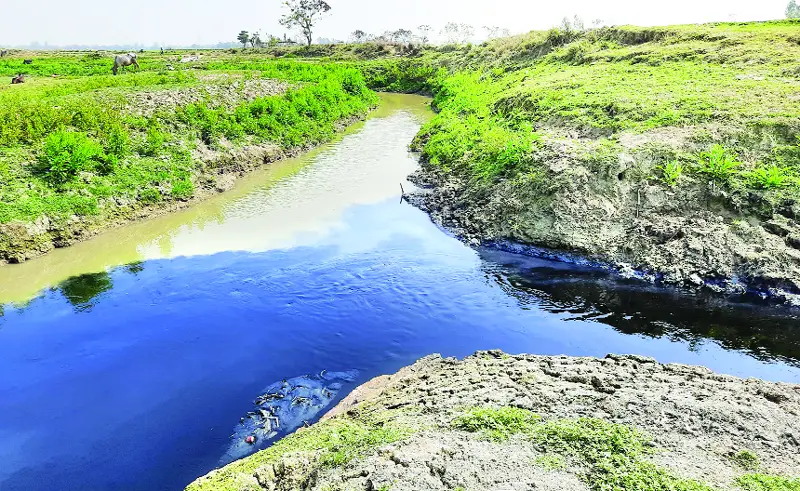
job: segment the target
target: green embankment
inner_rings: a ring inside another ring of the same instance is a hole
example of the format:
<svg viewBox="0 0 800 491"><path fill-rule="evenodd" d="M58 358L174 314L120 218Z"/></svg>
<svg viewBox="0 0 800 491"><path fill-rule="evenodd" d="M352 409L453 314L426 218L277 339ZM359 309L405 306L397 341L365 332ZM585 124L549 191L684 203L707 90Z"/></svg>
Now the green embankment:
<svg viewBox="0 0 800 491"><path fill-rule="evenodd" d="M25 71L35 76L30 86L0 88L0 223L32 223L43 215L53 222L109 213L111 201L148 203L191 197L198 165L190 156L192 142L221 147L271 141L286 149L328 139L337 121L364 112L376 99L367 89L432 94L437 116L424 127L413 143L440 184L453 184L460 206L450 209L443 201L432 205L454 215L443 219L470 224L469 236L508 239L571 251L615 264L630 264L674 283L766 278L768 286L799 290L800 206L800 22L777 22L645 28L615 27L584 31L554 30L495 40L479 45L427 47L364 44L202 52L201 57L182 64L186 52L141 53L142 74L107 75L110 57L94 53L14 54L0 61L0 76ZM229 78L269 78L293 84L289 94L212 108L202 101L144 116L124 113L128 93L210 85L209 74ZM778 268L763 266L768 257L777 258ZM33 65L22 65L24 57L34 57Z"/></svg>
<svg viewBox="0 0 800 491"><path fill-rule="evenodd" d="M276 147L276 155L319 144L330 139L343 122L365 115L378 101L358 71L348 67L283 61L261 63L257 69L235 72L224 66L199 73L192 71L148 71L144 62L142 73L50 78L35 77L27 84L0 89L0 225L41 223L42 217L47 219L36 231L15 236L20 227L0 229L0 260L22 260L30 252L46 252L72 224L86 220L97 225L140 208L190 200L206 178L226 172L194 155L200 146L218 152L243 146L264 145ZM34 62L37 71L77 74L85 60L75 57ZM17 70L13 62L3 61L0 72ZM191 92L193 97L174 104L169 100ZM261 97L257 90L276 92ZM95 70L90 63L84 70Z"/></svg>

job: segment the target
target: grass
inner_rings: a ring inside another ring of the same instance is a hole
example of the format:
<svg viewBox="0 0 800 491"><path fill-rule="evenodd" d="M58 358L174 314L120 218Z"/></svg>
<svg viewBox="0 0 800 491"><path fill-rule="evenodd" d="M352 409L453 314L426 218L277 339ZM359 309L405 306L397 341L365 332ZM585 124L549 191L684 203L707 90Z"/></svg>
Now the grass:
<svg viewBox="0 0 800 491"><path fill-rule="evenodd" d="M378 101L360 72L350 67L283 61L261 61L247 73L224 71L225 63L220 63L220 82L208 80L193 72L151 72L145 64L142 73L130 73L123 76L98 75L58 79L38 79L28 84L0 89L0 224L15 221L31 222L44 215L55 225L76 217L114 215L125 209L171 201L183 201L193 198L204 165L191 157L199 139L215 147L223 138L234 144L271 143L285 149L313 145L330 139L341 121L364 115ZM139 91L157 94L161 90L186 88L212 83L228 84L249 77L261 77L288 81L297 84L284 94L257 98L229 105L203 101L179 107L176 111L137 115L127 102L127 94ZM60 70L60 74L87 74L69 67L84 64L85 58L45 58L47 71ZM13 65L13 61L3 59L0 69ZM93 59L86 62L90 68L96 65Z"/></svg>
<svg viewBox="0 0 800 491"><path fill-rule="evenodd" d="M471 409L453 421L453 427L467 432L479 432L494 441L504 441L514 434L529 432L542 418L526 410L512 407L490 408L477 407Z"/></svg>
<svg viewBox="0 0 800 491"><path fill-rule="evenodd" d="M598 419L585 418L544 421L534 413L520 408L503 407L499 408L472 408L456 418L451 425L456 429L484 435L496 441L503 441L518 433L533 442L543 454L533 464L552 470L564 469L569 461L583 469L581 476L592 490L639 491L712 491L711 487L697 481L679 478L648 461L646 456L653 453L652 440L645 434L632 428Z"/></svg>
<svg viewBox="0 0 800 491"><path fill-rule="evenodd" d="M747 474L736 479L736 484L742 489L746 491L800 491L800 477L795 479L779 476L763 474Z"/></svg>
<svg viewBox="0 0 800 491"><path fill-rule="evenodd" d="M366 420L335 418L315 425L310 429L297 432L281 440L269 448L250 457L227 466L188 487L187 491L213 490L218 491L233 491L241 489L240 476L251 476L255 470L262 466L277 462L282 456L297 453L308 453L313 455L316 462L321 466L340 466L373 450L377 447L405 439L413 433L411 429L392 422L378 422Z"/></svg>

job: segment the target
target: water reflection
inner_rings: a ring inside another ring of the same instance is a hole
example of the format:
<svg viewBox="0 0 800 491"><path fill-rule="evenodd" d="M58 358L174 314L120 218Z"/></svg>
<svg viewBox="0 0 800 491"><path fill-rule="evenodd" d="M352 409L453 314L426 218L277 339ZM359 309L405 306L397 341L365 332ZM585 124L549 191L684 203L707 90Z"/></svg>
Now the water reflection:
<svg viewBox="0 0 800 491"><path fill-rule="evenodd" d="M800 366L800 324L797 310L765 304L737 303L713 294L691 293L650 286L634 280L627 281L612 277L606 273L572 267L485 249L481 254L485 261L486 273L510 296L516 299L523 308L536 308L559 314L568 314L565 320L580 321L591 321L610 326L620 333L681 341L695 347L711 339L725 349L742 351L762 361L780 361Z"/></svg>
<svg viewBox="0 0 800 491"><path fill-rule="evenodd" d="M103 293L111 290L113 284L109 273L105 272L99 273L91 273L68 279L59 285L58 289L75 308L78 311L89 311L94 305L94 301Z"/></svg>
<svg viewBox="0 0 800 491"><path fill-rule="evenodd" d="M24 303L45 289L73 276L104 271L109 268L136 261L212 254L228 251L257 252L313 244L316 239L342 224L341 214L353 205L376 203L399 193L399 182L409 187L404 178L415 169L416 161L410 157L407 147L421 124L431 115L428 105L429 99L418 96L382 94L382 105L367 122L353 125L338 140L299 157L268 165L240 179L232 190L182 210L115 229L89 240L19 265L0 266L0 303Z"/></svg>

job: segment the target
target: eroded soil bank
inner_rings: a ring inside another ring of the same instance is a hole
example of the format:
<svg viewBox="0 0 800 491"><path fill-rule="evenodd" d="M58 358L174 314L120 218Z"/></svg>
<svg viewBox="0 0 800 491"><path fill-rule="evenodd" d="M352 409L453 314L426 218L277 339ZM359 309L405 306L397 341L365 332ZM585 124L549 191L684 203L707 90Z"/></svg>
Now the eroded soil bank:
<svg viewBox="0 0 800 491"><path fill-rule="evenodd" d="M588 171L567 152L549 162L555 168L561 165L566 174L562 188L544 198L537 186L509 181L486 185L425 164L412 179L423 188L411 198L412 203L430 214L434 222L473 244L500 245L506 242L535 246L527 250L523 247L513 251L558 258L560 253L586 259L616 270L626 277L636 277L652 282L691 288L702 288L729 295L754 295L773 298L789 304L800 305L800 227L791 216L800 216L797 206L767 220L751 214L734 214L709 204L709 191L701 186L679 190L666 189L662 186L628 182L623 178L629 170L623 159L601 179L593 180L586 178Z"/></svg>
<svg viewBox="0 0 800 491"><path fill-rule="evenodd" d="M271 448L204 476L186 488L192 490L300 490L354 490L649 489L709 490L714 489L796 489L800 484L800 386L716 374L706 368L673 364L663 365L644 357L609 355L604 359L524 355L512 356L498 351L480 352L463 360L428 356L390 376L379 377L358 388L317 424L287 437Z"/></svg>

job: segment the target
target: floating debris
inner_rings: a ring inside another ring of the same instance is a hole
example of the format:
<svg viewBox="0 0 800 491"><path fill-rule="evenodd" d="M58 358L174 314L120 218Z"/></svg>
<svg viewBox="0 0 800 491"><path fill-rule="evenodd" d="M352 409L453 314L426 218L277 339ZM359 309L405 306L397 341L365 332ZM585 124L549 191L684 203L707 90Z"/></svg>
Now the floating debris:
<svg viewBox="0 0 800 491"><path fill-rule="evenodd" d="M340 372L330 372L323 370L317 375L301 376L274 383L264 389L263 393L254 399L255 408L249 411L240 419L231 437L232 444L220 461L221 465L227 464L268 446L270 442L289 433L302 426L307 426L326 408L333 402L339 392L345 385L354 383L358 374L356 371Z"/></svg>

